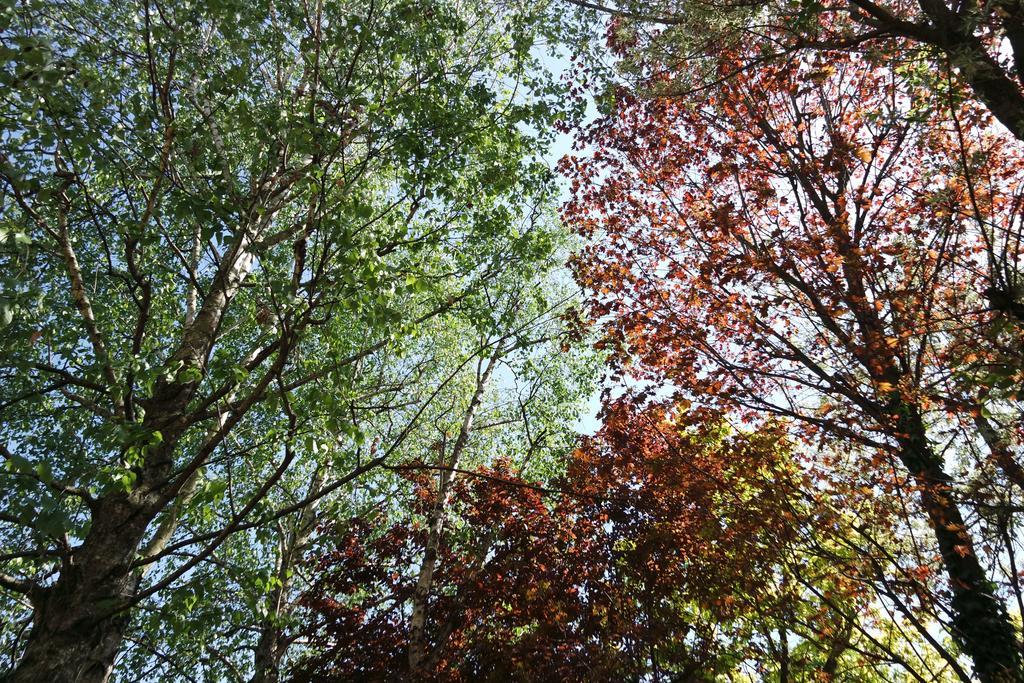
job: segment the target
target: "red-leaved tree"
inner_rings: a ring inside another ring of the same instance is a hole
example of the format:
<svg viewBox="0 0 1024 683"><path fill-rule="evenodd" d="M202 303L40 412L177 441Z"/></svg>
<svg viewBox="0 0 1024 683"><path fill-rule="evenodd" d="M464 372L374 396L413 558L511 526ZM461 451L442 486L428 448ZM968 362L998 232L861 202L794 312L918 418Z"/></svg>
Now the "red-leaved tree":
<svg viewBox="0 0 1024 683"><path fill-rule="evenodd" d="M860 454L847 477L857 485L911 494L910 513L925 521L932 534L926 553L947 579L932 600L981 681L1019 680L1022 675L1018 635L1007 614L1003 592L987 569L999 559L983 555L966 485L950 454L977 448L995 391L1004 407L1017 411L1009 386L1020 382L1019 336L988 306L987 285L993 263L1019 262L1018 217L1024 166L1015 140L990 124L987 112L963 103L951 81L945 90L916 88L895 60L838 52L768 63L750 70L751 54L733 51L717 58L721 82L698 97L637 97L621 92L613 113L593 126L584 142L593 153L565 160L575 193L564 215L591 242L575 262L579 280L593 292L592 316L603 325L617 372L654 383L743 420L782 419L827 469L836 450ZM1024 484L1005 430L992 430L983 464L998 470L998 481ZM668 83L672 69L654 66L646 71ZM905 501L892 498L894 515Z"/></svg>
<svg viewBox="0 0 1024 683"><path fill-rule="evenodd" d="M791 513L798 508L801 479L781 429L769 426L754 433L733 433L710 412L654 407L645 410L626 400L608 406L604 428L573 454L563 476L546 486L523 479L506 463L465 473L455 484L427 611L427 667L414 677L443 681L565 680L572 681L711 679L720 665L729 625L750 614L784 615L792 595L772 587L795 534ZM359 519L326 531L311 559L318 579L303 601L311 617L306 630L310 655L296 668L295 680L406 680L409 676L409 608L415 592L415 569L428 535L422 524L436 494L435 470L413 462L406 469L413 484L413 519L394 519L381 531Z"/></svg>

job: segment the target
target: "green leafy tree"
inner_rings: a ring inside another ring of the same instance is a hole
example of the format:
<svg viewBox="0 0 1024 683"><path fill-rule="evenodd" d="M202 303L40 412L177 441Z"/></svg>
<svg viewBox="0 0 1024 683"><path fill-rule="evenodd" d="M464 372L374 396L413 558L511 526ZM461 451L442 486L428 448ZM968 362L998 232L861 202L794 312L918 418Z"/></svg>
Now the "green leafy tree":
<svg viewBox="0 0 1024 683"><path fill-rule="evenodd" d="M255 626L258 675L269 676L281 661L272 633L287 615L266 605L289 591L292 561L317 518L319 501L346 490L400 452L441 390L424 391L435 376L424 340L446 316L498 328L509 321L488 319L487 284L530 272L526 264L550 258L557 240L536 220L550 194L549 172L535 159L558 112L556 88L530 52L549 24L533 3L471 4L428 0L371 2L27 2L0 4L1 77L7 96L0 114L0 272L5 273L0 294L0 427L3 588L9 595L6 640L17 663L10 680L105 681L129 635L133 656L164 661L166 648L191 651L198 665L223 672L239 665L207 642L214 625L188 616L226 617L228 650L244 647ZM223 593L249 598L210 611ZM376 382L384 403L369 401ZM401 397L412 386L412 409Z"/></svg>

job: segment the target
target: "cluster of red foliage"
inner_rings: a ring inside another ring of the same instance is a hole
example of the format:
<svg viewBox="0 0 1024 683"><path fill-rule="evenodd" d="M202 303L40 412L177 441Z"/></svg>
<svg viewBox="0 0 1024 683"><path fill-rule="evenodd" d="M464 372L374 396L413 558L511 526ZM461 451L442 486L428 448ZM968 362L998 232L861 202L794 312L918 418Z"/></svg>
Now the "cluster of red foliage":
<svg viewBox="0 0 1024 683"><path fill-rule="evenodd" d="M790 523L798 481L781 433L771 428L749 436L728 436L722 422L697 411L640 410L625 401L609 406L604 429L574 453L566 474L546 488L518 477L506 463L458 479L448 509L451 526L441 551L429 608L430 670L433 680L617 680L657 671L691 675L714 671L715 632L744 610L778 608L750 597L765 595L762 585L773 582L792 531ZM313 615L306 632L315 653L301 665L296 680L399 680L408 670L408 605L414 591L414 571L424 547L425 532L403 518L379 533L358 519L324 538L327 547L317 551L316 582L303 601ZM433 498L428 477L418 476L415 496L424 506Z"/></svg>

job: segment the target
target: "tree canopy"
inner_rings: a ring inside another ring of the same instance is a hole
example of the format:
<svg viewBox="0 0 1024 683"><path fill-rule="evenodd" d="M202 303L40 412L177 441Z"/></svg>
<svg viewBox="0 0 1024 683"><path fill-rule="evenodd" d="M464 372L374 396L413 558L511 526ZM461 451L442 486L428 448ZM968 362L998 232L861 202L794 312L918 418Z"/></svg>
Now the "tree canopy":
<svg viewBox="0 0 1024 683"><path fill-rule="evenodd" d="M1024 288L1021 278L1024 189L1024 9L1016 4L640 0L633 1L311 0L0 0L0 481L0 668L6 681L481 681L1024 681L1022 580Z"/></svg>

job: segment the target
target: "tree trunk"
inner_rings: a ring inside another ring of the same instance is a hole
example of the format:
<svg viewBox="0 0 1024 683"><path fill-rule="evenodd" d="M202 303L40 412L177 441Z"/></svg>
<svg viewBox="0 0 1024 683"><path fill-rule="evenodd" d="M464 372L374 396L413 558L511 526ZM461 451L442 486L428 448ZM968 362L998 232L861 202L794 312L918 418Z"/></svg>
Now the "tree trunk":
<svg viewBox="0 0 1024 683"><path fill-rule="evenodd" d="M953 596L951 602L953 635L963 652L972 659L976 677L983 683L1003 683L1022 680L1021 661L1014 630L1003 603L995 596L994 589L979 561L962 515L951 495L953 482L943 468L942 460L932 450L919 406L902 398L900 387L905 376L901 368L910 365L899 360L889 344L886 325L868 302L864 263L850 235L837 223L830 221L838 251L844 256L843 271L849 291L848 295L867 353L860 352L861 362L879 388L885 383L892 388L882 391L876 388L876 397L882 407L881 422L895 438L899 446L898 456L918 487L920 500L934 534Z"/></svg>
<svg viewBox="0 0 1024 683"><path fill-rule="evenodd" d="M789 683L790 676L789 672L790 656L788 642L788 631L784 627L779 629L779 683Z"/></svg>
<svg viewBox="0 0 1024 683"><path fill-rule="evenodd" d="M416 681L427 677L429 664L431 660L426 628L428 602L432 587L438 552L442 538L447 497L463 452L468 443L475 415L481 403L494 368L502 353L500 345L477 378L476 388L464 415L460 430L447 463L443 447L439 458L442 468L440 472L438 494L428 520L428 536L414 594L410 620L410 632L408 657L411 677Z"/></svg>
<svg viewBox="0 0 1024 683"><path fill-rule="evenodd" d="M14 683L102 683L108 680L130 618L127 611L106 617L95 607L100 603L117 601L123 597L123 592L113 585L101 592L79 593L65 581L62 590L55 588L37 607L31 636L24 656L9 680Z"/></svg>
<svg viewBox="0 0 1024 683"><path fill-rule="evenodd" d="M92 525L82 545L66 557L58 578L50 587L34 587L29 594L35 613L25 652L8 680L14 683L102 683L108 679L131 617L131 608L143 574L131 568L149 526L169 501L165 496L172 471L172 457L180 439L188 427L187 408L199 385L199 379L181 371L197 370L202 374L228 304L247 276L253 259L248 249L253 237L243 230L223 260L199 311L189 311L190 324L186 325L176 350L169 356L165 367L175 369L174 376L160 376L150 397L138 402L147 409L143 427L146 433L160 432L163 441L147 453L132 491L107 493L92 504Z"/></svg>
<svg viewBox="0 0 1024 683"><path fill-rule="evenodd" d="M291 571L296 560L304 550L316 525L317 515L317 503L310 503L300 514L293 528L286 535L283 528L276 571L279 584L271 594L268 603L268 614L260 624L260 635L254 653L254 671L249 683L278 683L281 679L281 666L290 643L290 639L281 621L291 613L294 603L288 601L292 583ZM312 497L321 491L329 470L329 462L322 462L317 467L306 490L306 498Z"/></svg>
<svg viewBox="0 0 1024 683"><path fill-rule="evenodd" d="M278 683L280 679L280 669L286 648L285 635L282 629L268 617L261 629L260 637L255 650L254 659L254 674L250 679L250 683ZM274 597L280 600L282 589L278 588L274 593Z"/></svg>
<svg viewBox="0 0 1024 683"><path fill-rule="evenodd" d="M821 672L824 676L824 681L833 681L838 671L839 662L844 652L849 649L853 631L853 621L837 615L837 618L843 619L844 625L837 637L833 640L830 647L825 661L822 666Z"/></svg>
<svg viewBox="0 0 1024 683"><path fill-rule="evenodd" d="M980 406L979 411L974 420L979 432L986 444L992 457L1003 473L1010 480L1024 491L1024 467L1017 463L1010 447L994 425L980 413Z"/></svg>
<svg viewBox="0 0 1024 683"><path fill-rule="evenodd" d="M900 407L900 457L920 488L919 496L935 536L952 592L953 634L962 649L973 661L975 676L983 683L1006 683L1024 680L1015 632L1004 606L994 593L994 588L980 563L959 508L951 497L952 482L928 443L920 413L912 406L903 403Z"/></svg>
<svg viewBox="0 0 1024 683"><path fill-rule="evenodd" d="M94 517L94 525L83 545L63 568L57 581L51 586L34 590L30 597L34 606L33 625L23 657L9 679L13 683L103 683L108 679L131 617L128 607L137 590L139 578L131 569L131 562L152 517L130 494L115 494L100 502Z"/></svg>

